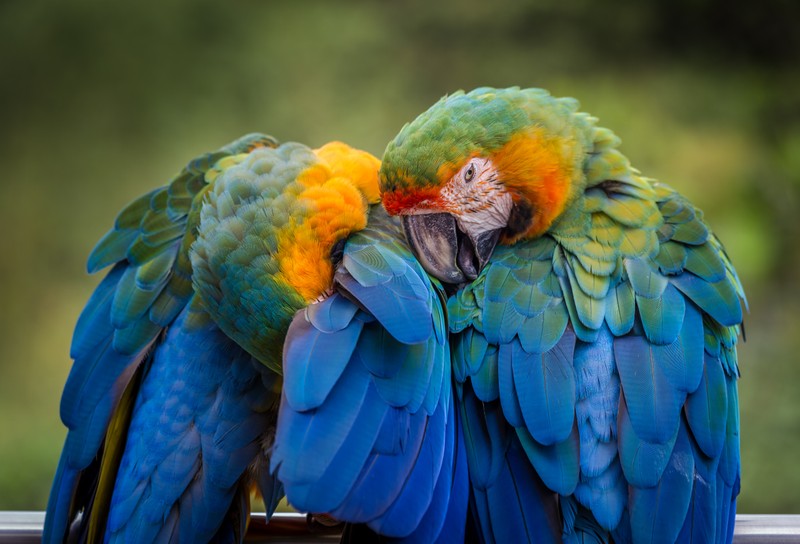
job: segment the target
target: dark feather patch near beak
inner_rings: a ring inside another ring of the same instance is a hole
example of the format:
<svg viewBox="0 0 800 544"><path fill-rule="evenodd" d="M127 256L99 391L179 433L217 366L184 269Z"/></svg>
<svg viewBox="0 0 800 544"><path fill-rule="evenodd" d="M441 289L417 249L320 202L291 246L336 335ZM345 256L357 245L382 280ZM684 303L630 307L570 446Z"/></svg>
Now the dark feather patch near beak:
<svg viewBox="0 0 800 544"><path fill-rule="evenodd" d="M499 237L500 229L486 231L473 238L460 230L453 216L447 213L403 215L403 223L407 238L417 258L428 273L446 283L458 284L474 280L489 260Z"/></svg>
<svg viewBox="0 0 800 544"><path fill-rule="evenodd" d="M530 227L533 220L534 212L532 204L525 197L521 197L513 204L506 229L506 234L513 237L527 231Z"/></svg>

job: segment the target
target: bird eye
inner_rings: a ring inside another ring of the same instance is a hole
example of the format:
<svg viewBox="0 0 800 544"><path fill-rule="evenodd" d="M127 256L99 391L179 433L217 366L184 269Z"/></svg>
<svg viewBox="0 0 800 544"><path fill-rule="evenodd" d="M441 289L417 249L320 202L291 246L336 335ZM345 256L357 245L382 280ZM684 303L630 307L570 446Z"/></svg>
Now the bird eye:
<svg viewBox="0 0 800 544"><path fill-rule="evenodd" d="M470 163L464 173L464 178L465 182L471 182L474 178L476 171L475 167L473 163Z"/></svg>

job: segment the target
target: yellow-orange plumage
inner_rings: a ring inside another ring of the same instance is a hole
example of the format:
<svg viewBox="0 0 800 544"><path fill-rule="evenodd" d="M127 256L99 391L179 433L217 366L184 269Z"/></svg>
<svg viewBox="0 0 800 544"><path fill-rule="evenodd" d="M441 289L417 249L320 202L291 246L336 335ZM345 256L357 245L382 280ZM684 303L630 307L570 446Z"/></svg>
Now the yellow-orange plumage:
<svg viewBox="0 0 800 544"><path fill-rule="evenodd" d="M308 206L308 216L300 221L294 220L278 233L278 251L276 256L279 266L281 279L291 286L308 302L315 300L330 288L333 274L330 253L336 242L351 233L362 229L366 226L368 206L379 199L378 176L379 160L368 153L334 141L314 151L321 162L311 166L299 175L297 181L302 189L296 199Z"/></svg>
<svg viewBox="0 0 800 544"><path fill-rule="evenodd" d="M491 157L493 164L502 175L504 184L511 192L514 199L523 198L528 200L536 212L529 228L511 238L503 239L503 243L512 243L522 238L534 238L545 232L575 196L577 191L575 180L576 176L574 150L578 147L566 137L548 135L543 127L535 127L513 137Z"/></svg>

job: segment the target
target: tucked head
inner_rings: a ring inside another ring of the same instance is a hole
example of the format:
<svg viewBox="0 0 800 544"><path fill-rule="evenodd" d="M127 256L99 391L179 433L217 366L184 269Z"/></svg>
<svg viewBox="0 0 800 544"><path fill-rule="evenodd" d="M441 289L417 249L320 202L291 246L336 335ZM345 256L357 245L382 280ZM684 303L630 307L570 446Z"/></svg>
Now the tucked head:
<svg viewBox="0 0 800 544"><path fill-rule="evenodd" d="M191 251L194 284L219 326L264 363L279 371L283 338L295 311L326 296L332 287L334 270L346 237L366 227L370 205L378 202L377 172L380 161L367 153L334 141L314 151L298 143L286 143L274 149L265 148L223 159L206 175L209 185L200 214L196 240Z"/></svg>
<svg viewBox="0 0 800 544"><path fill-rule="evenodd" d="M409 240L422 263L431 274L448 283L461 283L475 278L490 256L497 242L512 243L520 239L540 236L583 191L585 183L583 166L587 151L591 147L593 118L577 113L578 103L572 98L554 98L542 89L502 89L480 88L467 93L459 92L443 98L402 130L386 149L380 173L382 200L389 213L402 216Z"/></svg>

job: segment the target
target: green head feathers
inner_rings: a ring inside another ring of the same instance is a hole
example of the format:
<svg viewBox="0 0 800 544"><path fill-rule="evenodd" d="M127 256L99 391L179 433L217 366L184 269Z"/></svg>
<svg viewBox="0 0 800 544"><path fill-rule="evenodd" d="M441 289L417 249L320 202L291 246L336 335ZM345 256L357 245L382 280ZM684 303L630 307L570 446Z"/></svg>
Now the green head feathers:
<svg viewBox="0 0 800 544"><path fill-rule="evenodd" d="M467 93L460 91L444 97L411 123L407 124L386 148L380 173L381 189L384 194L384 204L390 212L396 212L392 195L412 191L432 188L440 185L442 171L450 165L459 164L469 157L477 155L486 156L502 148L516 135L539 126L549 133L576 141L582 149L591 142L591 129L594 119L584 113L577 113L578 102L571 98L554 98L544 89L521 89L517 87L498 89L483 87Z"/></svg>

